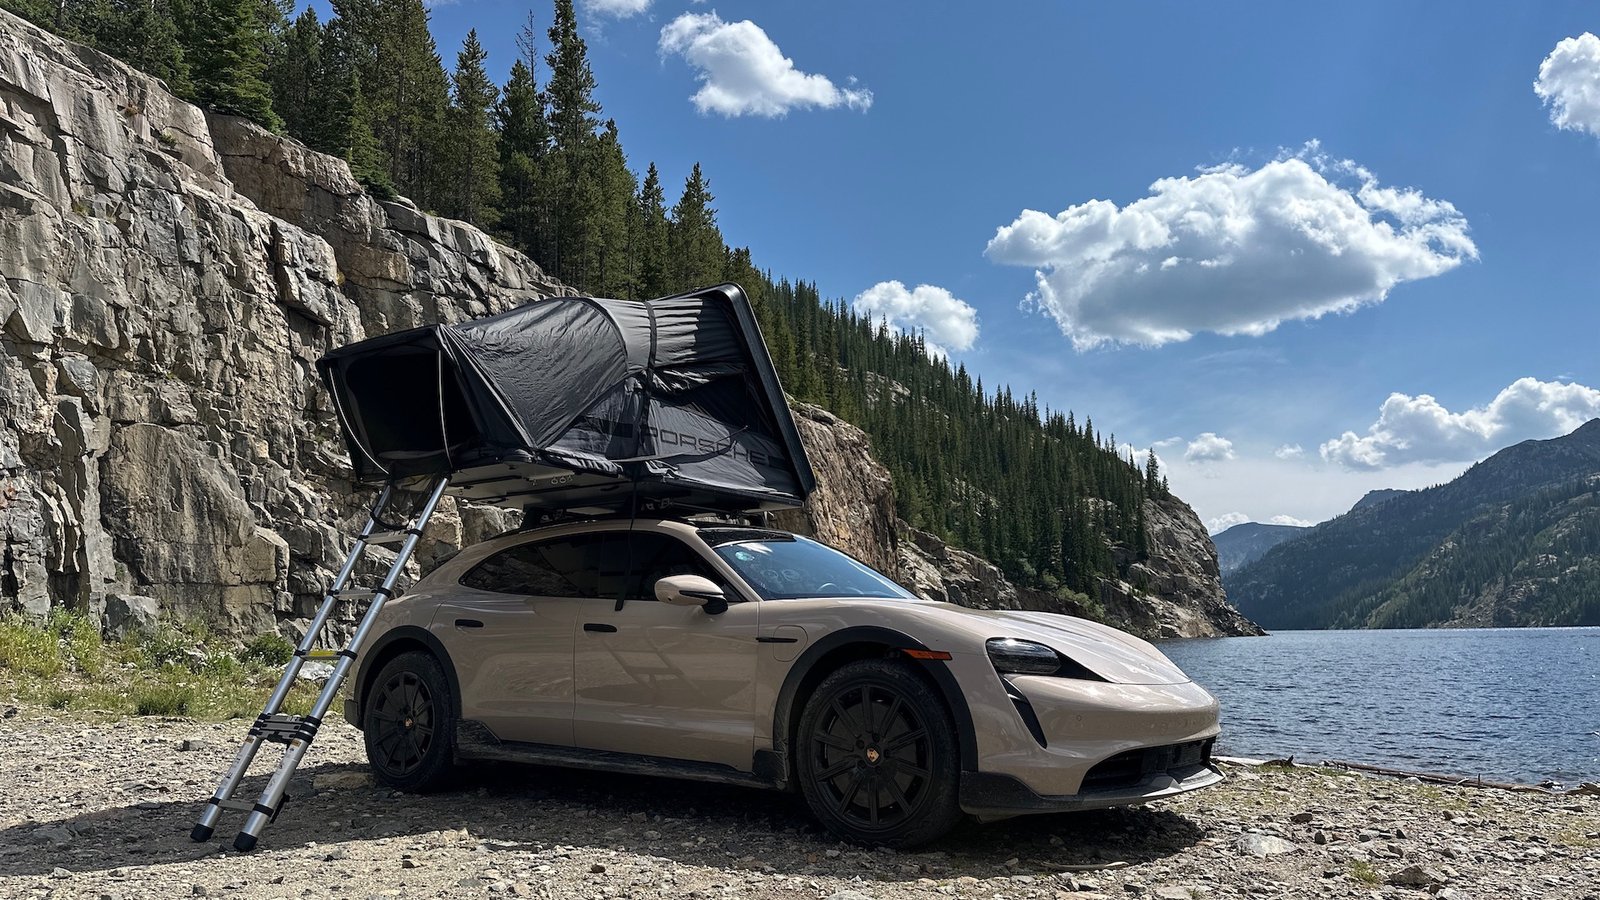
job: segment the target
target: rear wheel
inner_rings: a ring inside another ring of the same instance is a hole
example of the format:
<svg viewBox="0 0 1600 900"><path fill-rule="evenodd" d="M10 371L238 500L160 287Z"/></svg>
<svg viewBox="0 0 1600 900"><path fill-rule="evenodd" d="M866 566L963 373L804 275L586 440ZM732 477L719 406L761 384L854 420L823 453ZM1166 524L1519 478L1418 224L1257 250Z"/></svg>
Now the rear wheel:
<svg viewBox="0 0 1600 900"><path fill-rule="evenodd" d="M401 790L423 792L446 786L454 773L452 742L456 720L451 693L439 662L431 654L417 651L404 653L389 661L378 673L364 708L363 725L366 753L378 781Z"/></svg>
<svg viewBox="0 0 1600 900"><path fill-rule="evenodd" d="M865 660L847 664L824 679L807 702L800 720L796 744L798 781L811 810L830 831L857 843L905 848L933 841L950 830L962 816L958 803L958 752L952 720L934 689L904 664L885 660Z"/></svg>

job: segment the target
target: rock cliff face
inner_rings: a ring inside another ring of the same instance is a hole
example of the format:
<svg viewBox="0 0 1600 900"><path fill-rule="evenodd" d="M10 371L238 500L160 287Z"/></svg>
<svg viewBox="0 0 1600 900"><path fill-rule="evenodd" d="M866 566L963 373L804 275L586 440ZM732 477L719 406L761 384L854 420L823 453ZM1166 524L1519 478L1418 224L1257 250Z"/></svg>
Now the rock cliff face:
<svg viewBox="0 0 1600 900"><path fill-rule="evenodd" d="M201 619L229 631L294 630L310 615L362 520L368 492L354 491L313 361L334 346L395 329L478 316L568 291L524 257L462 223L427 216L405 201L381 202L364 192L343 163L237 119L207 114L170 96L161 83L93 51L62 41L0 11L0 610L69 608L114 620L131 614ZM797 415L821 484L805 510L780 517L781 524L816 534L932 597L977 606L1088 612L1051 595L1010 585L995 567L896 520L891 483L862 432L819 409L801 406ZM1151 636L1243 633L1248 627L1223 601L1211 545L1192 511L1176 501L1147 509L1156 554L1132 570L1160 599L1133 585L1107 584L1098 600L1110 618ZM427 560L503 530L514 517L445 501L419 554Z"/></svg>
<svg viewBox="0 0 1600 900"><path fill-rule="evenodd" d="M362 191L343 164L232 118L211 116L173 98L159 82L0 12L0 572L4 604L38 612L60 605L100 615L108 597L151 594L168 615L201 618L233 630L257 630L305 617L342 556L364 497L353 495L313 363L328 348L381 331L497 311L564 290L529 261L467 226L423 215L404 203L379 203ZM433 531L432 553L503 528L504 516L450 508Z"/></svg>

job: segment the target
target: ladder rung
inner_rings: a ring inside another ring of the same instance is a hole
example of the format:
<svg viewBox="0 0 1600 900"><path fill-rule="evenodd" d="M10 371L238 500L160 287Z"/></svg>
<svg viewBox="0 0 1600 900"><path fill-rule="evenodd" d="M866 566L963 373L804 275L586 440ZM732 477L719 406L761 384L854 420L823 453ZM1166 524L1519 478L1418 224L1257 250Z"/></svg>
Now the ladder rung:
<svg viewBox="0 0 1600 900"><path fill-rule="evenodd" d="M370 600L377 596L377 592L373 591L338 591L331 595L341 600L353 601Z"/></svg>
<svg viewBox="0 0 1600 900"><path fill-rule="evenodd" d="M401 530L397 531L385 531L372 533L363 538L364 542L369 545L393 544L402 542L411 534L410 530Z"/></svg>
<svg viewBox="0 0 1600 900"><path fill-rule="evenodd" d="M241 800L225 799L227 800L213 801L216 805L226 810L244 812L248 812L252 811L254 807L253 803Z"/></svg>
<svg viewBox="0 0 1600 900"><path fill-rule="evenodd" d="M313 650L308 652L305 657L307 660L316 661L334 660L339 658L339 652L334 650L325 650Z"/></svg>
<svg viewBox="0 0 1600 900"><path fill-rule="evenodd" d="M320 726L320 721L306 717L278 713L259 716L250 732L272 742L286 743L296 739L310 742Z"/></svg>

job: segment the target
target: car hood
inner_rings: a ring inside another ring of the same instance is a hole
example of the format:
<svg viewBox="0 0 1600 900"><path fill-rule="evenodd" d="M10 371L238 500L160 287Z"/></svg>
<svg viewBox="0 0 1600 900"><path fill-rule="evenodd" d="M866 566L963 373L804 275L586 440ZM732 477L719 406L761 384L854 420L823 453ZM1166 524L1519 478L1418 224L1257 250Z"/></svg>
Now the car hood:
<svg viewBox="0 0 1600 900"><path fill-rule="evenodd" d="M1176 684L1190 682L1188 676L1151 644L1126 632L1084 619L1052 613L1003 610L978 610L937 602L918 604L926 614L957 626L978 639L978 650L988 638L1005 637L1037 642L1049 646L1112 683L1129 684Z"/></svg>

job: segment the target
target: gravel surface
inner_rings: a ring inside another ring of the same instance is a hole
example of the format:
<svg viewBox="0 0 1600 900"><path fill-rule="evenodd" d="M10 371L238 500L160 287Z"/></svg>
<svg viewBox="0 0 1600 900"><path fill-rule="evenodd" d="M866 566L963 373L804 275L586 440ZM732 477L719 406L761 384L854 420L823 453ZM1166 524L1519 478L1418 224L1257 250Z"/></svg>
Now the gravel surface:
<svg viewBox="0 0 1600 900"><path fill-rule="evenodd" d="M462 790L439 795L407 797L372 785L363 764L358 732L339 722L324 729L290 792L294 798L252 855L229 850L237 817L230 813L214 841L196 845L187 839L195 816L238 746L246 723L211 724L173 718L96 722L25 707L0 710L0 897L364 897L485 896L558 898L693 897L881 898L920 897L1040 898L1363 897L1600 898L1600 797L1450 788L1322 770L1230 767L1225 784L1152 807L969 824L923 852L869 851L836 842L818 829L794 797L737 788L529 767L475 766ZM274 753L264 752L249 785L258 790Z"/></svg>

